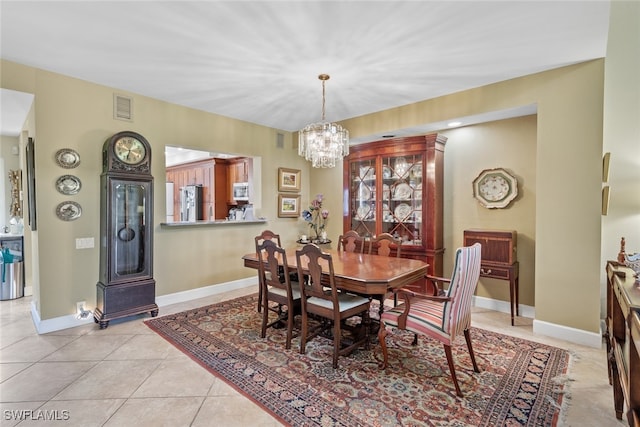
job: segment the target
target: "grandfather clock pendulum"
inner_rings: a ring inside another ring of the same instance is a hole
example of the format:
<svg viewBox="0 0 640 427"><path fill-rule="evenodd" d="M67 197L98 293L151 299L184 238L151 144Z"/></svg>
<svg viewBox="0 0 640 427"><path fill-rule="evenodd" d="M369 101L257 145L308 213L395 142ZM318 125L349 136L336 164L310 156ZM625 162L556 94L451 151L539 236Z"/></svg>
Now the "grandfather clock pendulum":
<svg viewBox="0 0 640 427"><path fill-rule="evenodd" d="M94 321L99 324L101 329L107 328L110 320L148 312L154 317L158 315L158 307L155 302L155 281L153 277L153 178L151 174L151 148L147 140L140 134L129 131L123 131L112 136L103 144L103 170L101 176L100 273L97 289L97 304L94 313Z"/></svg>

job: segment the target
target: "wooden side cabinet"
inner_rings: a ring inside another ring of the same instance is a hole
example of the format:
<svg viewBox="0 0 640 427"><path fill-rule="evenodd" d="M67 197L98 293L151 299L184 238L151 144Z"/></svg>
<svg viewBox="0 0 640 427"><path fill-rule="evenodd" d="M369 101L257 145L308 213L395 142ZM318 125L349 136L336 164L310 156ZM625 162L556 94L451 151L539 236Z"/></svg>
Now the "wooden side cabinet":
<svg viewBox="0 0 640 427"><path fill-rule="evenodd" d="M517 260L517 232L514 230L483 230L472 229L464 231L464 246L470 246L476 243L482 244L481 257L481 271L480 276L490 278L509 281L510 297L511 326L513 326L515 317L519 315L519 264Z"/></svg>
<svg viewBox="0 0 640 427"><path fill-rule="evenodd" d="M640 426L640 291L640 287L634 276L633 270L615 261L609 261L606 266L607 278L607 330L606 335L608 356L609 380L613 387L614 404L615 414L618 419L623 419L625 405L627 410L626 417L629 425L635 427Z"/></svg>

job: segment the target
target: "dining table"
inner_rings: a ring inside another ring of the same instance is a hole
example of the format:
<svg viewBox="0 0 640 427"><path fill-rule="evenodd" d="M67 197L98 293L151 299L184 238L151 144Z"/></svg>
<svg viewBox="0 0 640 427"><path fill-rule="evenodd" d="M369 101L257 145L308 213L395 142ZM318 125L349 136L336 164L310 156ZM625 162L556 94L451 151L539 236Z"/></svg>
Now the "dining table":
<svg viewBox="0 0 640 427"><path fill-rule="evenodd" d="M383 302L390 291L409 285L424 278L427 273L428 264L420 260L350 252L336 249L323 249L323 252L331 254L333 263L336 287L344 291L372 297L380 301L380 313L383 308ZM291 272L296 271L297 267L296 251L299 247L285 248L288 268ZM257 253L250 253L243 256L244 266L258 270L259 262ZM323 276L326 272L328 284L328 268L323 270Z"/></svg>

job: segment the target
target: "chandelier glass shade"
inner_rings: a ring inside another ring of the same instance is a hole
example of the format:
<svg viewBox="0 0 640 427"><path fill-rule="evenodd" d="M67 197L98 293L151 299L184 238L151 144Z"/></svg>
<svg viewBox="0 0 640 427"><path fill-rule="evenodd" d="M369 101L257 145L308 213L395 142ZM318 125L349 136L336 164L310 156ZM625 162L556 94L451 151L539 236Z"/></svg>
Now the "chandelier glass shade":
<svg viewBox="0 0 640 427"><path fill-rule="evenodd" d="M332 168L336 166L336 161L349 154L349 132L338 124L325 121L325 81L329 79L329 75L322 74L317 77L322 81L323 88L322 103L322 121L308 125L299 132L298 154L311 162L313 167L318 168Z"/></svg>

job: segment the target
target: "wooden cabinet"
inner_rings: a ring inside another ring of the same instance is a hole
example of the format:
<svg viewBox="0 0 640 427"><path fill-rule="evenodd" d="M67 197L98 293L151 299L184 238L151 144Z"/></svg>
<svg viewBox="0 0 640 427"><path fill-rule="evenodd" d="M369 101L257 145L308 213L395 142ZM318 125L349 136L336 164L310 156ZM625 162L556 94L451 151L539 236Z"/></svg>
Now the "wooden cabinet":
<svg viewBox="0 0 640 427"><path fill-rule="evenodd" d="M481 277L491 278L508 281L509 282L510 298L511 324L514 325L515 316L519 315L519 265L516 254L517 246L517 232L513 230L480 230L473 229L464 231L464 246L470 246L476 243L482 244L481 255Z"/></svg>
<svg viewBox="0 0 640 427"><path fill-rule="evenodd" d="M239 202L233 198L233 183L249 183L249 191L252 195L252 161L248 158L235 158L228 160L228 180L227 178L228 186L228 203L233 206L237 205ZM246 203L245 200L239 203Z"/></svg>
<svg viewBox="0 0 640 427"><path fill-rule="evenodd" d="M608 355L609 381L613 386L614 406L616 417L622 420L626 406L626 417L630 426L640 426L640 288L633 270L615 261L608 261L606 266L607 280L607 298L606 339Z"/></svg>
<svg viewBox="0 0 640 427"><path fill-rule="evenodd" d="M202 185L202 212L200 217L206 220L210 220L214 219L215 206L215 197L214 193L216 160L211 159L193 162L166 168L166 181L174 183L174 192L173 196L174 210L174 221L180 221L179 215L180 211L180 188L189 185ZM225 218L225 214L220 218ZM226 213L226 205L224 209Z"/></svg>
<svg viewBox="0 0 640 427"><path fill-rule="evenodd" d="M447 138L437 134L420 136L388 139L354 146L344 162L343 180L344 190L348 200L343 219L343 231L354 230L366 238L385 232L402 239L401 253L403 257L423 260L429 264L429 274L442 276L443 242L443 185L444 149ZM413 286L424 291L424 282Z"/></svg>

